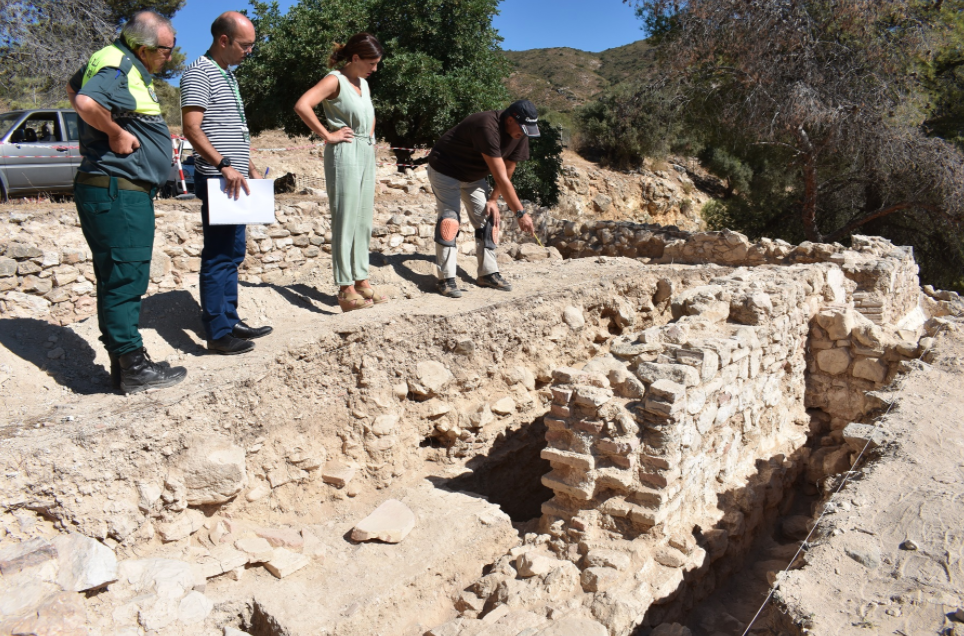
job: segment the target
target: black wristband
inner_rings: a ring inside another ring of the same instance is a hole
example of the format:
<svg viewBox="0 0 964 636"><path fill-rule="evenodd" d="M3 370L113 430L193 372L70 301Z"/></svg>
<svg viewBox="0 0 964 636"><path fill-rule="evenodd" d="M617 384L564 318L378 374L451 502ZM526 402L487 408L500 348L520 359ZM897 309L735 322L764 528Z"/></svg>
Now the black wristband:
<svg viewBox="0 0 964 636"><path fill-rule="evenodd" d="M527 213L525 210L515 211L515 217L516 219L520 219Z"/></svg>

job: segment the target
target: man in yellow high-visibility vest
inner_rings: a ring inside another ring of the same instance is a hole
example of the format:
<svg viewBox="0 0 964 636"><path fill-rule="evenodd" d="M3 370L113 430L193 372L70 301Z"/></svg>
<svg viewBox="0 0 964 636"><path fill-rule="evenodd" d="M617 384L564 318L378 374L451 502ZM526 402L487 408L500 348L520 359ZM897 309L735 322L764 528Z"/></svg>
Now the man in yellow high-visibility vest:
<svg viewBox="0 0 964 636"><path fill-rule="evenodd" d="M159 186L167 180L172 154L170 135L153 87L151 74L160 71L175 47L175 32L169 20L149 10L136 13L124 26L117 41L93 54L87 64L72 77L67 86L68 97L80 117L80 152L83 158L75 180L74 196L84 234L92 253L96 281L97 307L101 338L110 356L112 387L128 393L174 385L186 376L186 369L153 362L148 356L138 329L142 296L147 292L155 228L153 198Z"/></svg>

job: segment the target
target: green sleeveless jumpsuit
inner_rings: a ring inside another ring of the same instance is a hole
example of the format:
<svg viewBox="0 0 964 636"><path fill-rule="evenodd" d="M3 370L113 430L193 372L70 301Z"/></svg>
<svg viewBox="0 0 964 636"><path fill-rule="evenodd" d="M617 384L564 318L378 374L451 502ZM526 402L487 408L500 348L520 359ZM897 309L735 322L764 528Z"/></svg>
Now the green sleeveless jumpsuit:
<svg viewBox="0 0 964 636"><path fill-rule="evenodd" d="M349 80L336 70L328 74L335 75L339 83L339 92L337 97L322 102L330 131L334 131L346 126L351 127L355 135L353 141L326 145L324 151L324 167L332 221L332 255L335 283L340 286L352 285L354 281L368 280L369 274L369 247L373 222L375 175L375 149L373 135L374 111L367 82L361 77L361 96Z"/></svg>

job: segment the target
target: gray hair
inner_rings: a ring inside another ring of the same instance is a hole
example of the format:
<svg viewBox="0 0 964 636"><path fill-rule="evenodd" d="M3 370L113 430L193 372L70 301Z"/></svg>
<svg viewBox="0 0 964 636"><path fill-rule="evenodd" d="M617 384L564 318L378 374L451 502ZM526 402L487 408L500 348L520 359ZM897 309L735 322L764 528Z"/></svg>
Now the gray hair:
<svg viewBox="0 0 964 636"><path fill-rule="evenodd" d="M173 26L169 19L152 11L144 10L136 13L126 22L121 30L120 37L129 49L133 51L140 47L145 46L152 49L158 45L158 33L165 27L175 34Z"/></svg>

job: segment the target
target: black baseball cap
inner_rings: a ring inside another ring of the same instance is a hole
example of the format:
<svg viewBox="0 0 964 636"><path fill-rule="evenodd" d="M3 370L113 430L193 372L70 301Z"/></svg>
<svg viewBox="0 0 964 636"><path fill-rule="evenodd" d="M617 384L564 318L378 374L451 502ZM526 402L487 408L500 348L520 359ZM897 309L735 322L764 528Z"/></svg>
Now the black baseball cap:
<svg viewBox="0 0 964 636"><path fill-rule="evenodd" d="M507 107L504 113L504 115L513 117L520 126L522 130L527 137L540 137L540 132L538 126L538 113L534 104L528 100L518 100Z"/></svg>

